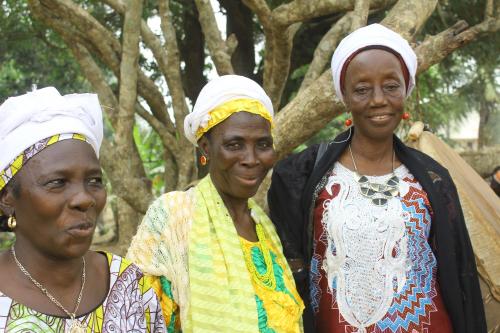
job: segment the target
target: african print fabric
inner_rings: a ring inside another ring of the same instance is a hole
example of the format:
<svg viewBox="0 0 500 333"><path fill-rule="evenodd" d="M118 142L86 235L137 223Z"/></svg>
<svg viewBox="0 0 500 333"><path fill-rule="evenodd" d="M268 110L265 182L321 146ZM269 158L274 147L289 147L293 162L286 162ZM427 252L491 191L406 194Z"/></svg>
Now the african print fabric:
<svg viewBox="0 0 500 333"><path fill-rule="evenodd" d="M160 277L162 288L173 297L162 296L162 305L170 332L194 332L302 332L301 318L303 304L295 289L293 278L282 252L281 245L273 226L265 214L253 201L249 199L249 208L256 223L261 223L266 237L267 246L271 251L276 286L271 289L262 290L256 287L246 263L250 261L255 263L255 270L262 274L268 270L258 244L253 243L248 247L243 247L229 214L208 175L195 187L185 192L170 192L156 200L149 209L131 245L127 257L138 264L146 273ZM251 256L250 260L245 260L245 254ZM178 311L173 317L172 310ZM180 319L180 328L176 323Z"/></svg>
<svg viewBox="0 0 500 333"><path fill-rule="evenodd" d="M365 333L452 333L452 327L442 300L436 278L437 269L436 259L428 242L432 218L432 214L426 193L404 165L394 170L400 181L400 195L389 199L385 206L377 206L361 194L353 172L337 162L324 188L319 194L314 211L314 248L310 271L311 287L311 301L314 312L317 332L340 333L354 332ZM382 176L368 176L370 182L385 183L393 174Z"/></svg>
<svg viewBox="0 0 500 333"><path fill-rule="evenodd" d="M131 264L122 258L112 254L106 253L110 274L110 283L108 293L102 304L90 313L75 318L85 325L87 333L118 332L157 333L166 332L164 320L159 302L153 286L156 282L151 278L144 275L136 265ZM19 303L0 292L0 332L17 333L49 333L68 333L70 320L65 318L47 315L29 308Z"/></svg>
<svg viewBox="0 0 500 333"><path fill-rule="evenodd" d="M7 184L27 162L30 159L35 155L44 149L53 144L61 141L69 139L73 139L88 142L85 136L78 134L57 134L59 135L54 135L48 138L43 139L26 149L13 160L4 170L0 170L0 192Z"/></svg>

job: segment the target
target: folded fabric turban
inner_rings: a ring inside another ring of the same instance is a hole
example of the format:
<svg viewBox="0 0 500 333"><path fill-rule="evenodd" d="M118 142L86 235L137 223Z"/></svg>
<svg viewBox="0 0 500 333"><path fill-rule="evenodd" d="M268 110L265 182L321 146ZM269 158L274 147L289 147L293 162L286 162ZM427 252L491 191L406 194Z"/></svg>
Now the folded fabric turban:
<svg viewBox="0 0 500 333"><path fill-rule="evenodd" d="M415 84L415 76L417 68L417 58L415 53L407 41L399 34L379 24L372 24L356 30L344 38L337 47L332 57L331 66L335 91L338 98L345 103L341 87L341 73L345 64L350 58L354 54L360 49L372 46L381 46L389 48L399 55L408 69L409 76L409 80L406 93L406 97L410 94Z"/></svg>
<svg viewBox="0 0 500 333"><path fill-rule="evenodd" d="M244 111L260 115L272 123L272 119L274 114L271 100L260 85L248 78L237 75L225 75L212 80L205 85L199 94L192 112L184 118L184 129L185 135L189 141L196 145L201 136L215 126L226 119L235 112Z"/></svg>
<svg viewBox="0 0 500 333"><path fill-rule="evenodd" d="M45 139L52 138L48 142L44 142L44 147L55 141L73 138L89 142L98 157L103 137L103 126L102 113L97 96L93 94L74 94L62 96L54 87L47 87L20 96L8 98L0 107L0 191L18 170L32 154L21 156L29 148ZM41 151L38 149L32 149L35 153ZM15 161L16 168L11 168ZM64 134L56 138L51 137Z"/></svg>

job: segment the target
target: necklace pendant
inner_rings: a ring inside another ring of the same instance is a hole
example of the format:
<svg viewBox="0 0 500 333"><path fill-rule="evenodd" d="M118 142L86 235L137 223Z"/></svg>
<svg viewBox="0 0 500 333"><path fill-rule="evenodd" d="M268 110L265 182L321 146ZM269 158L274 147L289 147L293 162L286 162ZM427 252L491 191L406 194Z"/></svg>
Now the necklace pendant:
<svg viewBox="0 0 500 333"><path fill-rule="evenodd" d="M76 319L72 319L69 331L71 333L85 333L86 331L86 327Z"/></svg>

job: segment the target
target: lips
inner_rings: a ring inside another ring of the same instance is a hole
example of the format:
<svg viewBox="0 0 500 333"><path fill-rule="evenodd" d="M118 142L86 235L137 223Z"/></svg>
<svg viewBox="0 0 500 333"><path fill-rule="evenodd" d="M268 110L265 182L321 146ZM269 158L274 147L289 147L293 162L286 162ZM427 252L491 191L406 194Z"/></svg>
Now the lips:
<svg viewBox="0 0 500 333"><path fill-rule="evenodd" d="M91 236L93 233L95 224L89 222L85 222L73 226L67 229L67 232L74 237L79 238L85 238Z"/></svg>
<svg viewBox="0 0 500 333"><path fill-rule="evenodd" d="M390 113L379 113L381 114L376 114L368 116L367 118L371 121L377 123L384 123L388 121L394 117L394 114Z"/></svg>
<svg viewBox="0 0 500 333"><path fill-rule="evenodd" d="M256 176L236 176L241 183L248 186L254 186L258 184L260 180L260 177Z"/></svg>

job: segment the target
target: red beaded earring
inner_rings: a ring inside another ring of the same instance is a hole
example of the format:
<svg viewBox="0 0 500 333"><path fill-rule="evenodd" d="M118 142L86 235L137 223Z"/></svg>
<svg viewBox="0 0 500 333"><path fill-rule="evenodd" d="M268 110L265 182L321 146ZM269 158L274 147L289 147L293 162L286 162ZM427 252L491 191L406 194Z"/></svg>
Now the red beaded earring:
<svg viewBox="0 0 500 333"><path fill-rule="evenodd" d="M352 124L352 120L351 119L347 119L345 122L345 126L348 127L350 127Z"/></svg>
<svg viewBox="0 0 500 333"><path fill-rule="evenodd" d="M404 112L402 116L403 121L404 120L408 120L410 118L410 114L408 112Z"/></svg>
<svg viewBox="0 0 500 333"><path fill-rule="evenodd" d="M204 166L206 165L208 160L207 160L206 156L202 155L200 157L200 163L203 167Z"/></svg>

